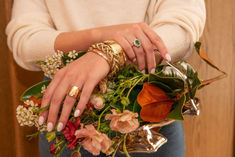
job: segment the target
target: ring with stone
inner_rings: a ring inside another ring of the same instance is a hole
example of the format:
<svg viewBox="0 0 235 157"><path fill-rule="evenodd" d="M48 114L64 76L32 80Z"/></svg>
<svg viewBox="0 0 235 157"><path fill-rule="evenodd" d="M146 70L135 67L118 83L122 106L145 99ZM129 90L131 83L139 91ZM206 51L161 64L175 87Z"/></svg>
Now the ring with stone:
<svg viewBox="0 0 235 157"><path fill-rule="evenodd" d="M77 99L81 91L80 91L79 87L76 86L72 86L69 90L67 94L67 95L72 97L76 99Z"/></svg>
<svg viewBox="0 0 235 157"><path fill-rule="evenodd" d="M137 48L141 46L141 42L137 39L134 39L133 42L133 46L137 47Z"/></svg>

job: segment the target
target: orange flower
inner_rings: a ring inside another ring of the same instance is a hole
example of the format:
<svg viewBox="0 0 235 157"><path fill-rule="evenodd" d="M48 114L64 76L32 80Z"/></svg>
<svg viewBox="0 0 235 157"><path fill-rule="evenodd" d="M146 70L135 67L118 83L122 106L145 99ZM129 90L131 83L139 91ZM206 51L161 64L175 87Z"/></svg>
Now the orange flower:
<svg viewBox="0 0 235 157"><path fill-rule="evenodd" d="M140 117L145 121L154 122L159 122L165 119L168 113L169 113L173 103L173 100L162 90L158 87L152 84L148 83L144 83L143 89L141 91L138 95L137 98L138 103L139 103L142 108L140 113Z"/></svg>

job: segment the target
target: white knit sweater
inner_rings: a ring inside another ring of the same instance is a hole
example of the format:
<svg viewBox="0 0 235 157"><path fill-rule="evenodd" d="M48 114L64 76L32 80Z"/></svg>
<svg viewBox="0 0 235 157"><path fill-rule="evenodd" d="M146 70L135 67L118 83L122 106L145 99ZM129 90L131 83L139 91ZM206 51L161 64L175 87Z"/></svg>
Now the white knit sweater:
<svg viewBox="0 0 235 157"><path fill-rule="evenodd" d="M7 26L6 30L8 45L17 63L22 67L29 70L39 70L38 66L35 63L35 61L44 59L46 56L54 53L54 45L55 39L59 33L63 32L80 30L102 26L139 22L145 22L151 26L164 42L173 60L177 60L189 56L192 51L194 42L198 40L203 31L205 23L205 7L204 0L14 0L11 20Z"/></svg>

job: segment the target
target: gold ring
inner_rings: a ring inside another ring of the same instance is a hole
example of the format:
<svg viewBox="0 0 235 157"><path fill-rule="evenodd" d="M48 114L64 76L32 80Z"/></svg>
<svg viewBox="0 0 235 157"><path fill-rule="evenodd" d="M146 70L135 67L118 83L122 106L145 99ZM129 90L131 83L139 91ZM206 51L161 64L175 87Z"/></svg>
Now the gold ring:
<svg viewBox="0 0 235 157"><path fill-rule="evenodd" d="M72 97L76 99L77 99L80 93L80 91L79 87L75 86L72 86L69 91L67 95Z"/></svg>

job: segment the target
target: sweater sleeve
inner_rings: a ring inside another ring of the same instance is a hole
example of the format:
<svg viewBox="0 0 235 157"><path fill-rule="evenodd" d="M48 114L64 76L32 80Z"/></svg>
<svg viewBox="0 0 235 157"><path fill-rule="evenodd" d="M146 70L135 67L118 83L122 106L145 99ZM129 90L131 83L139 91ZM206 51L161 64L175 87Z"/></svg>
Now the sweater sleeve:
<svg viewBox="0 0 235 157"><path fill-rule="evenodd" d="M206 12L204 0L159 0L154 7L150 8L149 12L152 12L152 18L150 22L150 25L154 30L161 38L165 44L172 58L172 61L176 61L181 59L185 59L190 56L194 48L194 44L199 38L202 35L205 23L206 17Z"/></svg>
<svg viewBox="0 0 235 157"><path fill-rule="evenodd" d="M46 6L44 0L14 0L12 11L12 15L11 19L6 28L7 42L8 46L13 53L13 56L16 62L22 67L28 70L36 71L40 70L39 66L34 63L39 60L44 60L45 56L50 55L54 53L54 45L55 39L60 32L56 30L49 14Z"/></svg>

